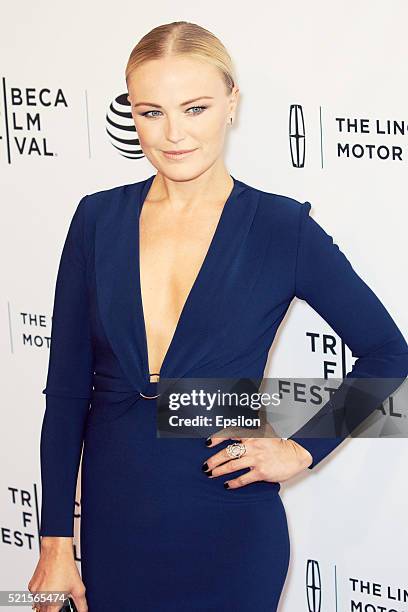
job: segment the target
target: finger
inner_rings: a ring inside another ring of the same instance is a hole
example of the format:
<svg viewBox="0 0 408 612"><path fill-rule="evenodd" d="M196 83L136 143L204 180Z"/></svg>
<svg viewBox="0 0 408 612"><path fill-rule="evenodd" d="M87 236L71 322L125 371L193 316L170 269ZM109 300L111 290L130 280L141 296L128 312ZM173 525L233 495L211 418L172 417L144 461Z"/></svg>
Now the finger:
<svg viewBox="0 0 408 612"><path fill-rule="evenodd" d="M245 428L236 428L228 427L220 430L211 436L207 438L206 443L207 446L214 446L225 440L232 440L243 441L251 439L248 435L248 430Z"/></svg>
<svg viewBox="0 0 408 612"><path fill-rule="evenodd" d="M61 602L57 604L46 604L45 606L43 603L40 607L41 612L58 612L63 604Z"/></svg>
<svg viewBox="0 0 408 612"><path fill-rule="evenodd" d="M226 437L212 436L206 440L211 443L207 445L212 447L226 440L240 440L242 439L238 437L224 436Z"/></svg>
<svg viewBox="0 0 408 612"><path fill-rule="evenodd" d="M236 478L231 480L225 481L224 487L228 489L234 489L242 487L247 485L251 483L259 481L260 479L257 474L257 469L250 469L249 471L241 475Z"/></svg>
<svg viewBox="0 0 408 612"><path fill-rule="evenodd" d="M72 595L72 599L73 599L78 612L88 612L88 607L85 595L75 595L77 596Z"/></svg>
<svg viewBox="0 0 408 612"><path fill-rule="evenodd" d="M225 463L231 460L236 461L241 458L239 457L235 458L230 455L228 451L228 447L225 447L213 455L209 457L205 461L202 466L203 471L208 475L210 475L209 472L218 466ZM244 454L246 458L251 458L251 439L246 439L245 447L246 449ZM253 458L252 461L253 464Z"/></svg>
<svg viewBox="0 0 408 612"><path fill-rule="evenodd" d="M41 608L41 612L58 612L60 611L62 606L66 605L67 599L65 599L62 604L61 600L59 603L51 604L44 604Z"/></svg>
<svg viewBox="0 0 408 612"><path fill-rule="evenodd" d="M212 469L209 478L217 477L226 474L242 469L247 468L254 469L254 459L250 457L245 455L245 457L235 459L231 459L223 464L219 465Z"/></svg>
<svg viewBox="0 0 408 612"><path fill-rule="evenodd" d="M230 430L227 429L229 428L224 428L220 430L219 430L212 435L207 438L206 443L208 446L209 444L207 443L211 442L211 446L214 446L225 440L230 439L232 439Z"/></svg>
<svg viewBox="0 0 408 612"><path fill-rule="evenodd" d="M38 607L34 609L36 610L41 610L41 612L56 612L60 609L62 604L61 603L55 604L51 604L38 601L37 606Z"/></svg>

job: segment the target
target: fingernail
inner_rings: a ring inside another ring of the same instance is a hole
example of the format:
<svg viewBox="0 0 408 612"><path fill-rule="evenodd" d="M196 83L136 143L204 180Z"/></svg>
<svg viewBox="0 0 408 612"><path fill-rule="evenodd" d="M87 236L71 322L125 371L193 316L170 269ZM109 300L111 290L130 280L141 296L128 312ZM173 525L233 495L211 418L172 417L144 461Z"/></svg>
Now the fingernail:
<svg viewBox="0 0 408 612"><path fill-rule="evenodd" d="M212 475L212 470L210 470L204 473L208 476Z"/></svg>
<svg viewBox="0 0 408 612"><path fill-rule="evenodd" d="M202 466L202 470L205 471L206 471L210 468L209 467L207 463L206 461Z"/></svg>
<svg viewBox="0 0 408 612"><path fill-rule="evenodd" d="M205 442L206 446L210 446L212 443L212 442L211 438L208 438Z"/></svg>
<svg viewBox="0 0 408 612"><path fill-rule="evenodd" d="M225 482L224 484L224 488L228 489L229 487L229 486L228 482Z"/></svg>

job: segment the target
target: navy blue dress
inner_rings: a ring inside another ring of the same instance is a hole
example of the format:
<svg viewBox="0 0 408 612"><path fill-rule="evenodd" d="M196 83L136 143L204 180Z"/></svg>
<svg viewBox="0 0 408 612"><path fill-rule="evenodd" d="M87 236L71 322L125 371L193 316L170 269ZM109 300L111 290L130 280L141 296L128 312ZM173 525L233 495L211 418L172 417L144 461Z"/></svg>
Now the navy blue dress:
<svg viewBox="0 0 408 612"><path fill-rule="evenodd" d="M150 382L146 335L139 276L139 214L154 177L144 180L84 196L75 210L62 253L55 290L48 375L45 389L46 407L41 434L42 499L40 536L73 536L76 481L83 443L81 482L81 568L90 612L213 612L272 612L276 610L288 570L290 551L286 513L279 494L280 484L261 481L235 489L225 489L222 483L248 471L243 469L210 480L200 468L205 460L229 444L228 439L210 450L201 438L156 438L156 401L139 395L154 395L159 384ZM205 377L262 379L271 344L294 296L307 301L331 326L358 358L349 376L406 377L408 372L408 345L385 307L352 267L331 237L309 215L310 205L278 194L267 193L234 179L234 186L224 207L207 254L185 304L161 369L160 378ZM342 439L294 438L311 451L314 468Z"/></svg>

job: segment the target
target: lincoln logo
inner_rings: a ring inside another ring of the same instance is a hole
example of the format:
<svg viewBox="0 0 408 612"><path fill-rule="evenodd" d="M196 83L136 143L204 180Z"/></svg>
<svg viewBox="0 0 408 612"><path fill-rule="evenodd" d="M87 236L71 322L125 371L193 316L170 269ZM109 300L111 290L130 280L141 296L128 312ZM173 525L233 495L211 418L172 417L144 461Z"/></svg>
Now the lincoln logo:
<svg viewBox="0 0 408 612"><path fill-rule="evenodd" d="M110 104L109 109L106 115L106 130L112 145L122 156L131 159L139 159L144 156L137 134L131 111L131 106L127 99L127 93L123 93L116 97L114 101Z"/></svg>
<svg viewBox="0 0 408 612"><path fill-rule="evenodd" d="M307 563L306 572L306 588L308 607L308 612L320 612L321 608L321 583L320 572L318 562L314 560L308 559Z"/></svg>
<svg viewBox="0 0 408 612"><path fill-rule="evenodd" d="M305 163L305 129L303 111L302 107L296 104L290 106L289 123L289 137L291 158L293 167L303 168Z"/></svg>

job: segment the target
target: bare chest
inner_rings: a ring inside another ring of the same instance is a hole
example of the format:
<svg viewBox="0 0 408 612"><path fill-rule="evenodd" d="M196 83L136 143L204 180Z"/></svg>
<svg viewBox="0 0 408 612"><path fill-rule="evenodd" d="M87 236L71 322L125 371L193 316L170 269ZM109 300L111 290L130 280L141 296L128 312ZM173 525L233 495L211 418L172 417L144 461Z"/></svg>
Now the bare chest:
<svg viewBox="0 0 408 612"><path fill-rule="evenodd" d="M148 205L146 201L141 211L139 236L140 251L139 258L140 282L149 361L149 372L159 374L161 365L177 328L181 313L206 257L222 211L222 207L207 207L201 211L194 210L194 214L180 214L158 211L154 204Z"/></svg>

